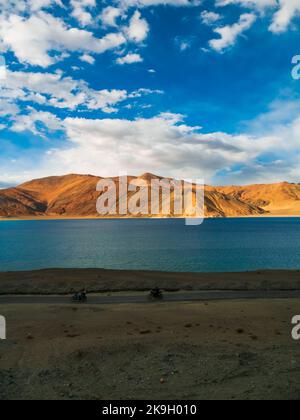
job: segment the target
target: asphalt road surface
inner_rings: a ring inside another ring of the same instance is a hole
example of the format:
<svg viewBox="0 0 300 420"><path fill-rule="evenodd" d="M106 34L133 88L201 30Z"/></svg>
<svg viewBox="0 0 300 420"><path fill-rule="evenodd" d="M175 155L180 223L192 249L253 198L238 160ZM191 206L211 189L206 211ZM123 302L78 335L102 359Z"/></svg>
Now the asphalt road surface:
<svg viewBox="0 0 300 420"><path fill-rule="evenodd" d="M300 290L294 291L202 291L171 293L165 293L164 298L162 302L178 302L201 301L226 300L260 299L289 299L291 298L300 299ZM0 297L0 304L70 304L74 303L71 296L9 296L4 295ZM152 303L151 302L148 297L147 293L143 294L133 295L113 295L109 296L97 295L88 296L87 304L97 305L108 304Z"/></svg>

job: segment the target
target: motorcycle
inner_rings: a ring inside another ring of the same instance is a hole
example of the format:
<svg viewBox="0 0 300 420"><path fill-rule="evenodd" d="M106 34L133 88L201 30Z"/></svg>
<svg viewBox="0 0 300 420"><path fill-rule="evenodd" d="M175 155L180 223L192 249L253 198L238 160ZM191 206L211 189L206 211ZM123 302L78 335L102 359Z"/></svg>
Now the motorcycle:
<svg viewBox="0 0 300 420"><path fill-rule="evenodd" d="M155 288L151 290L149 296L149 300L154 301L159 300L163 300L163 295L162 291L158 288Z"/></svg>
<svg viewBox="0 0 300 420"><path fill-rule="evenodd" d="M72 302L83 303L84 303L88 300L87 299L86 293L76 293L72 298Z"/></svg>

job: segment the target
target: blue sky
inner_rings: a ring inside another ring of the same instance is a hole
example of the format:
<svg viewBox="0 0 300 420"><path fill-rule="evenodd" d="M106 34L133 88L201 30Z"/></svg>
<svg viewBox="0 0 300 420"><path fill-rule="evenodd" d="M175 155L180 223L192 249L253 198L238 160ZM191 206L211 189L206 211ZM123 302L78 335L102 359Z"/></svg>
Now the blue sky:
<svg viewBox="0 0 300 420"><path fill-rule="evenodd" d="M85 0L0 0L0 186L13 185L32 178L70 173L89 173L105 176L118 175L119 171L135 174L151 171L161 175L203 179L207 183L219 184L287 181L300 182L300 147L300 81L292 78L292 58L300 53L300 2L293 0L123 0L107 1Z"/></svg>

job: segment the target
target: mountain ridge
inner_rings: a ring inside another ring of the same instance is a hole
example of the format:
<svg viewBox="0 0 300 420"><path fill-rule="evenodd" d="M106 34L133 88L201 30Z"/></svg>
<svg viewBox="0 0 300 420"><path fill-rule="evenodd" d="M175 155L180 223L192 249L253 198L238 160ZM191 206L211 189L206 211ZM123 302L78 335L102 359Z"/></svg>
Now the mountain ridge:
<svg viewBox="0 0 300 420"><path fill-rule="evenodd" d="M23 183L16 187L0 190L0 217L5 218L66 217L100 217L96 210L96 202L100 195L96 188L98 181L105 178L93 175L68 174L63 176L54 176L36 179ZM300 184L282 182L271 184L255 184L243 186L213 186L205 185L205 217L272 216L280 215L285 216L295 216L300 215ZM162 177L149 173L145 173L137 177L128 175L128 181L141 179L149 185L153 179L162 179ZM185 213L176 217L186 217ZM170 213L169 217L174 217L174 214ZM116 176L113 180L119 180ZM150 213L147 217L153 217Z"/></svg>

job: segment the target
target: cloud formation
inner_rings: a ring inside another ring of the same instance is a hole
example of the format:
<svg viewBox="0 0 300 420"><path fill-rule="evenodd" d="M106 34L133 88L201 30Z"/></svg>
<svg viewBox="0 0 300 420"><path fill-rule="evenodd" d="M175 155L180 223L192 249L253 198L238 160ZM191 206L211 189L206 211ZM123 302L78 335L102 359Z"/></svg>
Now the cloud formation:
<svg viewBox="0 0 300 420"><path fill-rule="evenodd" d="M93 15L92 17L91 9L95 8L96 6L96 0L71 0L70 3L73 9L72 14L73 17L77 19L80 25L84 27L85 26L91 25L93 21Z"/></svg>
<svg viewBox="0 0 300 420"><path fill-rule="evenodd" d="M3 82L0 97L13 101L33 102L41 105L45 104L54 108L74 110L81 106L87 109L104 109L126 99L128 95L127 91L123 90L110 90L104 89L98 91L90 88L86 82L82 80L75 80L70 77L65 77L63 73L17 72L7 71L7 77Z"/></svg>
<svg viewBox="0 0 300 420"><path fill-rule="evenodd" d="M146 20L142 18L140 11L136 11L130 20L129 27L125 28L125 32L129 40L138 43L143 42L147 37L150 29L148 24Z"/></svg>
<svg viewBox="0 0 300 420"><path fill-rule="evenodd" d="M284 32L288 30L295 17L300 14L300 5L299 0L216 0L216 6L219 7L231 5L239 5L246 8L259 11L260 12L264 12L268 10L273 12L272 21L269 27L269 30L274 33L280 33Z"/></svg>
<svg viewBox="0 0 300 420"><path fill-rule="evenodd" d="M0 14L0 48L3 50L9 50L13 52L20 62L42 67L47 67L58 61L61 57L63 52L69 51L76 52L92 52L100 54L123 45L127 41L122 33L108 33L102 38L95 38L92 32L75 28L71 28L65 24L62 20L44 12L40 12L29 17L22 17L18 15L12 14L7 18ZM50 54L51 52L55 52L57 54Z"/></svg>
<svg viewBox="0 0 300 420"><path fill-rule="evenodd" d="M209 42L210 47L219 52L223 52L225 49L234 45L238 37L250 28L256 20L256 15L247 13L240 16L240 18L238 22L232 25L228 25L221 27L214 28L214 32L221 36L219 39L214 39Z"/></svg>
<svg viewBox="0 0 300 420"><path fill-rule="evenodd" d="M122 17L122 10L116 7L108 6L109 7L105 7L102 11L100 17L102 24L106 27L118 27L117 20L121 15Z"/></svg>
<svg viewBox="0 0 300 420"><path fill-rule="evenodd" d="M210 11L204 10L201 14L201 19L204 24L209 26L212 25L221 19L221 15L218 13Z"/></svg>
<svg viewBox="0 0 300 420"><path fill-rule="evenodd" d="M157 6L161 5L180 6L188 6L199 5L199 1L191 0L118 0L118 4L123 8L138 7L143 8L141 7Z"/></svg>
<svg viewBox="0 0 300 420"><path fill-rule="evenodd" d="M118 58L117 61L117 62L119 65L130 64L139 63L143 62L143 58L139 55L141 54L134 53L130 53L126 55L126 56Z"/></svg>
<svg viewBox="0 0 300 420"><path fill-rule="evenodd" d="M280 7L278 11L274 14L273 21L269 28L272 32L277 33L281 33L286 31L295 17L300 14L300 4L298 0L279 0Z"/></svg>
<svg viewBox="0 0 300 420"><path fill-rule="evenodd" d="M64 130L68 142L64 148L48 150L41 158L41 165L35 169L34 176L42 176L52 174L59 174L74 172L90 173L106 176L117 175L116 171L125 171L132 175L148 171L168 176L202 178L207 182L217 179L221 171L223 182L257 182L264 171L264 181L274 181L274 170L280 168L284 172L278 172L278 180L287 179L292 180L300 176L299 163L300 159L296 153L299 149L300 117L295 118L289 126L283 125L277 127L276 132L271 130L264 135L244 134L232 135L220 132L203 134L200 127L186 125L183 115L168 113L163 113L151 118L139 118L132 120L107 118L103 119L69 118L62 120L53 118L47 113L36 113L32 111L31 119L23 118L14 125L14 130L30 129L37 134L41 126L48 127L51 131ZM260 162L260 158L271 152L274 158L264 165ZM291 156L288 163L284 164L284 156ZM282 156L282 160L276 156ZM19 178L23 175L18 173Z"/></svg>
<svg viewBox="0 0 300 420"><path fill-rule="evenodd" d="M1 128L5 128L13 127L13 131L19 132L29 130L36 134L38 132L36 123L41 115L51 122L51 126L45 123L44 119L40 121L51 131L55 127L51 121L57 121L54 113L52 119L48 110L46 115L43 107L52 108L56 111L65 109L74 112L80 110L86 110L91 111L100 110L105 113L109 114L118 112L118 106L121 102L135 100L144 96L155 94L161 94L161 91L141 88L131 92L127 92L127 90L107 89L97 90L90 88L88 84L82 80L76 80L69 77L65 77L62 72L54 73L12 72L7 70L7 78L2 81L2 87L0 91L0 117L6 117L5 125L3 124ZM32 105L39 107L41 112L34 110Z"/></svg>
<svg viewBox="0 0 300 420"><path fill-rule="evenodd" d="M159 113L162 109L161 103L151 104L146 99L149 94L163 94L161 90L140 88L140 81L152 83L156 80L167 85L170 90L165 108L169 109L175 101L173 83L166 83L166 79L172 77L172 71L163 60L155 61L154 54L142 54L141 49L147 48L147 40L155 42L155 30L150 40L152 18L160 10L154 6L195 7L194 23L211 38L210 48L217 53L223 53L234 45L259 20L266 30L278 35L292 28L300 11L300 0L214 0L206 11L207 4L196 0L117 0L99 3L94 0L71 0L67 2L59 0L0 0L0 51L15 62L2 77L4 67L0 66L1 89L0 94L0 130L8 129L31 139L33 134L49 140L49 147L38 152L42 162L33 170L30 166L37 165L34 153L30 156L21 148L22 162L16 171L16 177L23 180L30 177L69 172L90 172L102 175L111 175L120 170L138 173L146 170L166 175L204 177L209 182L220 174L230 181L257 180L263 175L266 179L277 173L291 180L300 176L297 166L300 162L298 140L300 134L299 105L293 104L272 108L266 115L262 115L240 135L221 132L204 133L197 127L186 123L183 116L171 112ZM169 45L178 45L181 52L189 49L200 56L199 33L174 33L173 29ZM117 77L130 71L119 67L144 61L145 65L130 67L135 75L130 82ZM11 180L10 165L0 158L1 172ZM94 84L95 74L102 74L102 63L108 67L103 70L103 80L111 83L100 88L101 78ZM113 89L109 76L112 65L117 88ZM2 151L13 147L2 138L1 143ZM283 106L287 114L294 113L288 124L282 112ZM176 109L189 109L184 100L182 104L176 103ZM88 82L82 79L89 69L92 75ZM50 139L57 134L59 141L54 146ZM233 24L231 12L240 14ZM80 79L74 76L74 70L80 71ZM98 55L111 52L102 59ZM115 114L124 107L124 114ZM180 54L174 47L172 53ZM193 65L198 66L197 56ZM167 72L159 79L166 67ZM184 18L185 9L180 9ZM183 79L190 76L187 71Z"/></svg>

